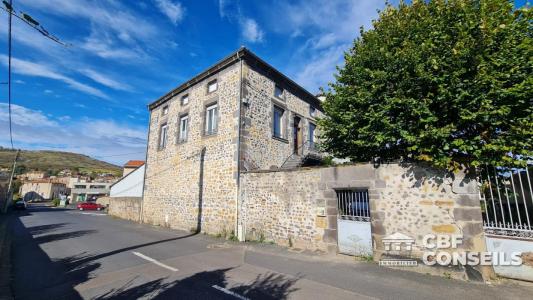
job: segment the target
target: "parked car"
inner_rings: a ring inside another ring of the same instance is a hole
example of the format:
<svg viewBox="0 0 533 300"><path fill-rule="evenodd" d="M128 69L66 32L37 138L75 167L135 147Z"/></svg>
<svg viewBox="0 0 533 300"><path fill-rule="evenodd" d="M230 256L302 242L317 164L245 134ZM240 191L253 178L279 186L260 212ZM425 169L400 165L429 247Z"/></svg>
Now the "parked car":
<svg viewBox="0 0 533 300"><path fill-rule="evenodd" d="M101 205L94 202L83 202L77 204L77 208L81 211L86 210L103 210L104 208L105 207Z"/></svg>
<svg viewBox="0 0 533 300"><path fill-rule="evenodd" d="M14 209L19 210L25 210L27 207L27 205L25 201L23 200L17 200L14 204L14 206L13 204Z"/></svg>

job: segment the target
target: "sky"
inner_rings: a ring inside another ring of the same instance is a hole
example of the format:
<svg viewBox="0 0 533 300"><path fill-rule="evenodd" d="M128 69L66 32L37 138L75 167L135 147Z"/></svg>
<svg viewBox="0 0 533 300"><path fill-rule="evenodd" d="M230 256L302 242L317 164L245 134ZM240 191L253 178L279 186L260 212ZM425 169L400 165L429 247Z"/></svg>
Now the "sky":
<svg viewBox="0 0 533 300"><path fill-rule="evenodd" d="M379 9L384 8L385 0L322 0L270 1L206 0L197 1L175 0L13 0L14 9L29 14L51 33L70 45L65 47L51 41L18 19L13 20L12 108L14 147L24 149L41 149L76 152L120 165L131 159L145 159L148 118L148 104L244 45L282 72L313 93L333 80L336 67L343 64L343 55L358 35L360 27L369 28ZM0 10L0 82L7 82L7 13ZM4 83L0 88L0 146L10 147L7 106L7 87ZM520 6L526 1L517 0L515 5Z"/></svg>

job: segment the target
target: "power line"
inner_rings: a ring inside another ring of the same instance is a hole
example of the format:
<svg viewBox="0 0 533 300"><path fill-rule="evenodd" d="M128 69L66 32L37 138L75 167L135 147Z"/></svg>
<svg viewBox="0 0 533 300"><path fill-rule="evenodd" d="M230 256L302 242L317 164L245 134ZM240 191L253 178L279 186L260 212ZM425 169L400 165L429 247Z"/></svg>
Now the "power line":
<svg viewBox="0 0 533 300"><path fill-rule="evenodd" d="M12 4L12 0L10 0L9 3L7 1L3 1L5 7L0 7L3 10L7 12L10 16L14 16L42 34L42 35L55 42L63 46L68 47L73 46L69 43L66 43L62 41L57 37L51 34L37 21L32 17L30 15L20 11L18 15L14 9Z"/></svg>
<svg viewBox="0 0 533 300"><path fill-rule="evenodd" d="M9 125L10 141L11 145L11 149L14 149L13 140L12 127L12 123L11 100L11 77L12 71L11 73L12 49L12 13L9 13L8 22L8 107ZM12 11L12 0L9 0L9 7ZM5 0L3 4L6 4Z"/></svg>
<svg viewBox="0 0 533 300"><path fill-rule="evenodd" d="M55 42L64 46L68 46L70 45L61 41L56 37L52 35L37 21L29 15L21 11L19 16L15 11L13 7L13 0L9 0L9 2L4 0L3 3L5 7L0 7L1 9L5 11L9 14L8 21L8 83L7 81L8 89L8 109L9 129L11 149L14 149L13 137L12 120L12 17L14 16L27 24L31 27L39 32L44 36Z"/></svg>

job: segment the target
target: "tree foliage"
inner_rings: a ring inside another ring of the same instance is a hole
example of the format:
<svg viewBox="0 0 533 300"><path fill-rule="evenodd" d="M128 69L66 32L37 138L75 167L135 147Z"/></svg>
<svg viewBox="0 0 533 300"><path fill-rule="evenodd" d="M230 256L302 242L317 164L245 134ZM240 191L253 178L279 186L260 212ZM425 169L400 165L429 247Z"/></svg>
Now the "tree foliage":
<svg viewBox="0 0 533 300"><path fill-rule="evenodd" d="M483 164L514 166L524 165L526 158L532 158L533 108L533 76L532 10L527 7L516 9L507 0L441 0L415 1L410 4L401 3L396 7L388 5L373 23L373 29L363 31L345 55L345 62L326 96L324 107L327 117L321 120L322 139L325 150L337 156L348 157L357 161L368 161L374 158L385 160L402 159L426 161L437 167L455 169L461 166L477 166Z"/></svg>

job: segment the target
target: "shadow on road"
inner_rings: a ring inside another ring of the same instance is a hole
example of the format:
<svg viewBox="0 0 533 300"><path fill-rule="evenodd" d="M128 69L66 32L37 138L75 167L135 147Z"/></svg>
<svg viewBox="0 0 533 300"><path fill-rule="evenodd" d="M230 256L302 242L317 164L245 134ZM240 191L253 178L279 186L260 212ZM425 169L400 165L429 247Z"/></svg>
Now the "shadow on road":
<svg viewBox="0 0 533 300"><path fill-rule="evenodd" d="M33 238L32 234L50 232L63 226L63 223L53 224L26 228L17 215L10 215L10 227L12 234L12 268L14 280L12 282L13 291L16 299L82 299L74 288L78 284L85 282L90 279L90 273L100 267L100 264L95 262L79 264L81 260L86 259L85 255L77 255L68 257L58 260L51 260L38 244L41 243L66 238L75 235L80 236L84 233L68 233L62 236L58 235L48 235L39 240L38 238Z"/></svg>
<svg viewBox="0 0 533 300"><path fill-rule="evenodd" d="M137 299L143 297L153 299L236 299L236 296L231 296L213 287L213 285L223 289L228 283L226 277L226 273L232 269L230 268L211 271L200 272L183 279L165 283L165 279L154 280L137 286L133 286L134 279L118 289L113 290L97 298L101 300L114 299ZM289 295L296 290L293 286L299 278L288 278L280 274L271 273L258 276L250 283L239 285L228 290L250 299L287 299Z"/></svg>
<svg viewBox="0 0 533 300"><path fill-rule="evenodd" d="M65 210L43 206L38 206L25 211L15 211L10 216L10 229L13 241L12 262L13 277L12 286L16 299L82 299L74 287L91 279L91 272L99 268L101 264L97 260L113 255L143 247L183 239L196 235L196 233L136 245L119 249L96 255L83 253L57 260L53 260L41 249L40 244L67 239L71 239L95 233L95 230L82 230L63 233L53 233L54 231L63 228L67 223L48 224L26 228L22 222L21 217L29 216L36 212L53 212ZM35 235L43 235L35 237Z"/></svg>

